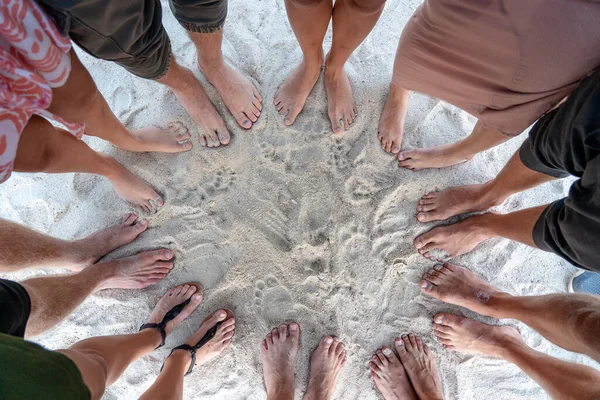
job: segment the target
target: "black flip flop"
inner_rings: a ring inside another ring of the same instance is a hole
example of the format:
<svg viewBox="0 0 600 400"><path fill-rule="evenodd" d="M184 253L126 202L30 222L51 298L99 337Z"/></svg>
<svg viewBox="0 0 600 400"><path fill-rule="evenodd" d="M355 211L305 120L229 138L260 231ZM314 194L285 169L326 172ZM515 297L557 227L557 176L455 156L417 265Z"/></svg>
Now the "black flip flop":
<svg viewBox="0 0 600 400"><path fill-rule="evenodd" d="M139 331L145 329L154 328L158 329L161 335L162 339L161 344L155 348L157 349L164 346L166 337L165 327L167 323L171 321L178 316L185 307L189 304L191 300L191 295L190 298L184 302L177 305L167 312L160 323L147 323L140 326ZM187 283L183 285L187 285L194 286L198 289L192 296L202 291L202 288L198 284Z"/></svg>
<svg viewBox="0 0 600 400"><path fill-rule="evenodd" d="M224 321L217 322L213 327L209 329L206 333L199 341L196 345L192 346L187 344L183 344L172 349L167 358L171 356L176 350L185 350L189 351L192 357L191 363L189 368L184 376L189 375L193 370L195 364L196 358L196 352L203 346L212 339L215 335L217 330L223 322L232 317L233 315L230 310L226 310L227 314ZM164 362L161 370L161 372L164 367Z"/></svg>

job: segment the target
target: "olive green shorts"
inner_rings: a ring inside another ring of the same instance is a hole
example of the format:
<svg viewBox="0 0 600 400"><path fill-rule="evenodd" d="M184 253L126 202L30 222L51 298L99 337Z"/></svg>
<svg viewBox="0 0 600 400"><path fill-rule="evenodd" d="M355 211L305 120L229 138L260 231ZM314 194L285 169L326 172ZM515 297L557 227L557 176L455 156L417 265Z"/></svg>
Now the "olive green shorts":
<svg viewBox="0 0 600 400"><path fill-rule="evenodd" d="M91 55L100 59L114 61L135 75L149 79L158 79L168 71L171 55L170 41L162 23L162 8L159 0L37 0L46 11L54 20L59 30L65 36L69 36L78 46ZM169 0L170 7L175 17L186 30L193 32L212 33L222 28L227 14L227 0Z"/></svg>

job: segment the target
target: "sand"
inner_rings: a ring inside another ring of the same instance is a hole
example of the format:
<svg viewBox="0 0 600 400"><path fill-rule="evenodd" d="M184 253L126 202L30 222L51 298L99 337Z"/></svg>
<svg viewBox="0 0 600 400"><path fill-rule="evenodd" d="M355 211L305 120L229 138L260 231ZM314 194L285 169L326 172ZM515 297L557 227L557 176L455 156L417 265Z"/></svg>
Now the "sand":
<svg viewBox="0 0 600 400"><path fill-rule="evenodd" d="M234 136L230 146L217 150L200 148L197 129L169 91L156 83L134 77L118 66L79 53L116 115L131 129L181 119L194 135L194 151L178 155L126 153L98 139L86 139L93 148L109 153L165 196L166 205L154 215L147 215L151 227L134 242L107 256L107 260L166 245L176 251L176 267L162 283L141 291L108 290L90 297L65 322L34 340L54 350L91 336L135 332L163 292L179 283L196 280L206 287L206 301L168 340L165 347L131 365L119 380L107 390L104 399L134 399L152 384L169 349L181 343L209 312L224 306L235 312L238 326L232 346L219 358L185 378L185 398L264 399L259 344L271 327L293 319L302 326L301 348L297 362L297 396L302 394L307 385L309 355L324 334L338 335L346 344L349 360L337 384L336 399L379 399L367 367L369 357L381 345L390 345L395 336L411 332L422 336L436 354L447 399L544 399L548 396L519 369L501 360L448 352L437 343L429 326L437 311L456 311L485 322L496 322L421 295L417 285L420 275L434 264L420 256L412 247L413 238L437 224L419 224L415 218L418 197L433 188L480 182L494 177L523 140L523 136L482 154L465 164L442 170L410 171L398 168L394 158L381 150L375 134L392 72L393 59L400 31L420 1L389 0L379 23L346 64L360 115L353 129L336 137L330 132L322 77L316 85L306 107L293 126L286 128L271 103L272 95L301 55L280 0L251 1L231 0L223 47L227 60L252 79L266 100L262 116L250 132L239 128L210 84L204 86ZM84 174L16 174L0 188L0 215L60 238L78 238L117 222L131 208L114 194L106 179ZM565 292L567 279L576 269L554 255L506 240L490 240L469 254L456 260L501 288L517 294ZM435 99L413 93L409 102L404 147L423 147L454 141L468 133L476 121L465 113ZM497 211L504 212L547 203L565 195L570 183L563 179L511 197ZM164 22L179 62L195 70L195 48L164 4ZM566 360L598 366L586 357L565 352L519 322L502 321L518 327L531 347ZM50 272L36 271L10 275L17 279ZM331 32L326 36L325 51L331 44Z"/></svg>

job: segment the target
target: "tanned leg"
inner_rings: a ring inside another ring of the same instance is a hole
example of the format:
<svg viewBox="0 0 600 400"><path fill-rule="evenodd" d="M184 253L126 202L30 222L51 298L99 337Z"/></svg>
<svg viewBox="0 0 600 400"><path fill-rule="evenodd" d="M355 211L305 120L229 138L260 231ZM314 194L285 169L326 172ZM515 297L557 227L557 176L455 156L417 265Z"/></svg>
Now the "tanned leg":
<svg viewBox="0 0 600 400"><path fill-rule="evenodd" d="M303 58L299 65L293 69L274 95L273 103L280 114L285 116L284 123L289 126L293 123L303 108L307 98L319 78L324 61L322 44L332 15L333 7L333 0L286 0L285 3L289 22L302 50Z"/></svg>
<svg viewBox="0 0 600 400"><path fill-rule="evenodd" d="M435 333L441 343L448 349L473 354L484 354L489 356L501 358L516 365L535 381L554 399L592 400L600 398L600 372L589 367L560 360L534 350L525 344L520 335L514 328L506 326L492 326L451 314L442 313L435 316L436 329Z"/></svg>
<svg viewBox="0 0 600 400"><path fill-rule="evenodd" d="M49 110L69 121L85 123L86 127L86 134L104 139L125 150L134 151L155 151L172 153L190 150L193 144L189 141L190 135L182 124L173 124L167 129L148 127L133 131L128 131L121 123L110 109L106 101L97 88L87 69L82 65L75 52L71 49L71 72L65 85L53 89L53 99Z"/></svg>
<svg viewBox="0 0 600 400"><path fill-rule="evenodd" d="M65 318L76 308L92 293L96 291L110 288L119 289L141 289L157 283L167 275L173 267L172 263L168 261L172 258L173 254L170 250L163 249L146 252L109 262L99 263L84 269L76 274L35 278L24 281L20 283L27 291L31 300L31 311L26 330L26 336L35 336L53 327Z"/></svg>
<svg viewBox="0 0 600 400"><path fill-rule="evenodd" d="M386 152L390 152L396 154L400 151L403 137L403 131L407 105L408 101L409 91L391 82L384 109L380 118L378 129L378 137L382 147Z"/></svg>
<svg viewBox="0 0 600 400"><path fill-rule="evenodd" d="M200 142L203 147L218 147L222 145L227 145L230 141L230 135L221 116L219 115L206 94L202 86L191 70L178 64L173 54L171 54L171 59L169 68L166 74L156 81L167 86L175 95L177 99L182 106L202 130L200 138Z"/></svg>
<svg viewBox="0 0 600 400"><path fill-rule="evenodd" d="M385 0L336 0L334 7L332 19L333 37L331 50L327 56L325 70L325 83L328 100L328 113L333 133L341 133L344 129L348 130L356 117L357 113L349 79L344 69L345 63L352 53L362 42L374 27L382 12L385 4Z"/></svg>
<svg viewBox="0 0 600 400"><path fill-rule="evenodd" d="M469 136L454 143L434 147L426 149L412 149L403 151L398 154L399 166L412 170L419 170L429 168L443 168L462 163L471 159L477 154L496 146L509 140L511 136L505 135L500 131L492 128L486 127L479 120Z"/></svg>
<svg viewBox="0 0 600 400"><path fill-rule="evenodd" d="M143 356L152 352L161 342L161 336L158 330L150 328L133 334L96 337L80 341L68 349L59 351L71 359L76 365L81 373L83 379L90 391L92 400L99 400L107 387L114 383L131 363ZM168 291L159 301L148 319L148 323L159 323L171 308L190 299L190 303L184 308L178 316L166 325L165 330L167 335L196 309L202 300L202 295L196 292L198 288L188 285L181 285Z"/></svg>
<svg viewBox="0 0 600 400"><path fill-rule="evenodd" d="M146 211L151 211L163 205L163 200L151 187L132 174L112 158L102 153L95 152L83 142L64 130L56 128L43 118L34 115L26 126L21 135L14 166L14 171L21 172L70 173L74 172L95 174L103 176L109 180L118 196Z"/></svg>
<svg viewBox="0 0 600 400"><path fill-rule="evenodd" d="M600 329L600 297L583 294L553 294L538 296L513 296L486 283L471 271L449 263L436 266L423 275L420 285L422 292L448 303L461 306L480 314L501 319L515 319L523 322L557 345L568 350L585 354L600 362L600 340L597 333Z"/></svg>
<svg viewBox="0 0 600 400"><path fill-rule="evenodd" d="M446 219L463 213L484 211L490 208L501 204L511 195L534 187L555 179L554 177L531 170L523 164L517 151L494 179L483 184L469 185L451 188L441 191L436 191L428 193L421 198L417 207L417 219L421 222L427 222Z"/></svg>
<svg viewBox="0 0 600 400"><path fill-rule="evenodd" d="M206 318L195 333L185 343L191 346L195 346L213 326L220 322L221 324L211 339L196 352L196 357L195 366L198 367L219 356L231 343L235 328L235 319L231 313L226 310L218 310ZM140 400L181 400L183 397L183 387L184 375L188 371L191 361L191 355L189 351L185 350L177 350L166 359L163 368L158 377L151 387L140 397Z"/></svg>
<svg viewBox="0 0 600 400"><path fill-rule="evenodd" d="M548 205L543 205L506 214L498 214L488 213L467 218L457 223L445 226L439 226L415 239L414 246L424 257L434 260L439 260L440 255L432 254L432 250L442 251L445 256L453 258L471 251L482 242L490 238L501 237L519 242L536 248L533 238L533 228L541 215Z"/></svg>
<svg viewBox="0 0 600 400"><path fill-rule="evenodd" d="M102 257L115 249L133 241L140 234L148 228L148 220L139 218L136 214L129 213L123 217L121 223L96 232L83 239L77 240L63 240L48 236L11 221L0 219L0 272L14 271L26 268L65 268L75 271L80 271L85 267L95 263Z"/></svg>
<svg viewBox="0 0 600 400"><path fill-rule="evenodd" d="M262 98L254 85L236 69L232 67L224 61L222 50L223 29L210 33L189 32L190 37L195 45L198 53L198 64L205 77L218 91L225 104L240 126L246 129L251 128L253 123L257 121L262 109Z"/></svg>

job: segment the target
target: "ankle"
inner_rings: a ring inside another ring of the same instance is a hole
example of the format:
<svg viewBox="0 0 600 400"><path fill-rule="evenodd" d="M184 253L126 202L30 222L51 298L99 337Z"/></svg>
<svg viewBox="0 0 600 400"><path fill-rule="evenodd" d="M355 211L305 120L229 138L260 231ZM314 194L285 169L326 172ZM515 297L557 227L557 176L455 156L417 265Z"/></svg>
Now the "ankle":
<svg viewBox="0 0 600 400"><path fill-rule="evenodd" d="M391 100L396 103L406 103L410 92L406 89L400 86L396 85L392 82L389 87L389 92L387 98Z"/></svg>
<svg viewBox="0 0 600 400"><path fill-rule="evenodd" d="M189 351L183 350L177 350L167 357L164 363L163 371L175 371L184 375L189 369L192 359Z"/></svg>

